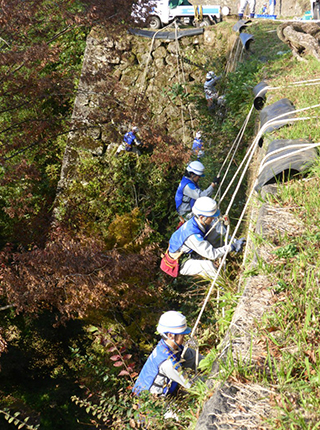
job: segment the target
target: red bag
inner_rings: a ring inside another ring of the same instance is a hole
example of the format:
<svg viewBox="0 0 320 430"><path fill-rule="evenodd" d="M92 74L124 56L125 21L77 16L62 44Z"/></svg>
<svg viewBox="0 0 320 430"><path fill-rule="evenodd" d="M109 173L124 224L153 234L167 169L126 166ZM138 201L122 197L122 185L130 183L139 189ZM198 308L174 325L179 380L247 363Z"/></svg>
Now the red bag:
<svg viewBox="0 0 320 430"><path fill-rule="evenodd" d="M170 276L174 277L174 278L178 276L179 272L179 261L177 258L176 260L170 257L167 252L166 252L164 256L161 261L160 267L162 271L163 271Z"/></svg>

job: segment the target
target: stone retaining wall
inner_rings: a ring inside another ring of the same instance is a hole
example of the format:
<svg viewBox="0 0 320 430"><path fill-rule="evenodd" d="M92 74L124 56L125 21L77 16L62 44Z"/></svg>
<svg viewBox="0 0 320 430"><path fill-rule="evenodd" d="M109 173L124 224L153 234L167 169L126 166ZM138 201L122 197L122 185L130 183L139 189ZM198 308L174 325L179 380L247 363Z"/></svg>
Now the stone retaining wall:
<svg viewBox="0 0 320 430"><path fill-rule="evenodd" d="M176 139L180 139L186 144L191 144L195 133L191 126L198 127L196 110L194 106L185 107L179 96L175 96L174 90L178 84L182 83L187 92L195 91L202 95L206 72L213 67L210 61L210 52L215 51L226 57L237 37L230 27L217 25L204 30L203 34L190 37L182 37L177 45L176 41L155 39L151 50L152 40L128 34L118 39L111 39L103 28L94 28L88 36L79 85L72 118L74 131L69 134L69 141L65 152L58 189L58 199L68 180L73 174L73 168L80 153L102 154L110 144L119 145L125 133L135 117L135 110L140 99L149 110L149 117L145 124L136 124L141 127L148 127L148 121L152 121L153 127L158 125ZM127 111L119 122L119 113ZM106 81L114 83L112 87L106 85ZM180 56L180 68L178 68L178 51ZM113 117L115 110L118 115Z"/></svg>

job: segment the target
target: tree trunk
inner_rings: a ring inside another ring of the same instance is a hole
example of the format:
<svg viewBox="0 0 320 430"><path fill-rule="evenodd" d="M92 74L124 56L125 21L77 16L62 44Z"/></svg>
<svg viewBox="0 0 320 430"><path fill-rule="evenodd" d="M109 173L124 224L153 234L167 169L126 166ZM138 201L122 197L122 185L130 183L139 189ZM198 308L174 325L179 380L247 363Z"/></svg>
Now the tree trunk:
<svg viewBox="0 0 320 430"><path fill-rule="evenodd" d="M303 55L313 55L316 59L320 61L320 28L318 24L314 23L294 23L290 22L279 26L277 32L279 38L284 42L289 45L295 55L301 59Z"/></svg>

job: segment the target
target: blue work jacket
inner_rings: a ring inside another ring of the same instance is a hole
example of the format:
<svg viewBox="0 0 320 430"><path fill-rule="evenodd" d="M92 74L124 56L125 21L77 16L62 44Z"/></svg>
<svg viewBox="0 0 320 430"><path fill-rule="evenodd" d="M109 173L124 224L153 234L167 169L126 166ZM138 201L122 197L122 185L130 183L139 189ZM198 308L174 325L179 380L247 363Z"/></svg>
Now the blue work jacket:
<svg viewBox="0 0 320 430"><path fill-rule="evenodd" d="M179 229L174 232L169 241L169 253L174 253L178 251L182 246L187 239L192 235L199 235L199 239L202 240L205 234L200 228L197 223L194 217L188 221L183 224Z"/></svg>
<svg viewBox="0 0 320 430"><path fill-rule="evenodd" d="M130 147L125 146L127 147L124 149L127 151L131 151L132 144L136 138L136 137L132 131L125 133L123 141L128 145L130 145Z"/></svg>
<svg viewBox="0 0 320 430"><path fill-rule="evenodd" d="M141 371L132 390L134 394L139 395L143 391L149 391L153 385L162 388L162 393L159 395L171 394L174 392L178 384L177 382L171 381L164 375L160 375L159 368L162 363L168 359L172 361L173 365L177 370L181 368L181 366L179 362L181 357L181 350L176 353L173 352L162 338L148 358ZM157 376L161 376L163 378L160 378L162 382L161 387L156 382Z"/></svg>
<svg viewBox="0 0 320 430"><path fill-rule="evenodd" d="M177 211L178 209L182 203L182 202L187 203L189 202L191 210L195 202L195 199L191 199L191 198L183 194L183 191L186 185L188 185L193 189L200 188L198 184L194 183L191 179L186 177L184 175L180 183L176 192L175 199L176 207Z"/></svg>

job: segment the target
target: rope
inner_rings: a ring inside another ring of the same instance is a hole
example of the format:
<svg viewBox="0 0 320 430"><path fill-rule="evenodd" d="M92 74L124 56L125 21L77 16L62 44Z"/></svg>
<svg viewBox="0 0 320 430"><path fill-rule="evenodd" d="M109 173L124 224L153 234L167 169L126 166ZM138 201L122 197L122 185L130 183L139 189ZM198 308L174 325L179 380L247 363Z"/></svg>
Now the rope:
<svg viewBox="0 0 320 430"><path fill-rule="evenodd" d="M203 12L202 5L198 6L196 5L194 5L194 11L195 21L202 21L203 19Z"/></svg>
<svg viewBox="0 0 320 430"><path fill-rule="evenodd" d="M220 221L220 218L218 218L208 231L205 235L204 238L206 238L210 233L217 225Z"/></svg>
<svg viewBox="0 0 320 430"><path fill-rule="evenodd" d="M174 21L175 25L175 40L176 48L177 62L178 80L178 81L181 86L181 81L179 63L179 44L177 34L178 30L178 26L176 21ZM185 143L185 125L183 107L183 103L181 103L181 116L183 131L183 140Z"/></svg>
<svg viewBox="0 0 320 430"><path fill-rule="evenodd" d="M166 26L156 31L153 36L151 42L149 52L146 63L144 71L142 78L142 81L141 86L143 89L137 97L136 106L136 108L141 100L142 100L146 90L145 83L147 72L149 67L150 59L152 58L151 54L152 54L155 38L158 33L170 27L172 27L173 23L171 23ZM135 119L137 115L137 109L134 109L134 115L133 124L135 121Z"/></svg>
<svg viewBox="0 0 320 430"><path fill-rule="evenodd" d="M232 151L235 146L234 153L230 161L223 177L219 185L217 192L214 197L214 200L216 200L217 196L220 192L223 184L230 169L233 160L240 143L250 118L254 106L253 104L240 130L229 151L221 167L217 176L220 177L222 171ZM314 85L312 84L316 83L320 84L320 79L316 79L301 81L297 81L290 84L287 86L304 86L303 84L307 83L305 86ZM259 91L259 93L255 96L257 97L264 91L268 89L278 89L282 87L265 87Z"/></svg>
<svg viewBox="0 0 320 430"><path fill-rule="evenodd" d="M301 144L294 145L290 145L290 149L295 147L300 148L299 150L291 152L280 157L277 157L277 161L280 160L284 159L291 156L295 155L307 150L318 147L320 144L318 143L313 144L309 143L311 144L303 144L304 148L301 148ZM267 154L261 162L260 167L258 174L259 175L265 167L272 163L274 161L270 159L267 163L263 164L265 160L271 156L275 155L277 153L284 152L282 151L289 149L286 147L284 147L271 152L271 153Z"/></svg>
<svg viewBox="0 0 320 430"><path fill-rule="evenodd" d="M310 117L279 119L288 115L288 111L266 122L260 129L257 135L228 186L219 203L223 200L231 185L234 181L245 161L248 157L247 163L236 188L233 194L225 215L228 215L240 186L258 145L260 139L267 128L272 125L286 124L289 122L302 121L310 119ZM256 179L252 187L244 207L242 211L230 240L228 250L224 255L215 275L196 321L189 336L193 338L203 313L211 295L213 289L223 267L225 267L227 256L230 250L231 245L235 238L248 207L258 181ZM252 106L224 162L219 171L219 176L228 158L235 147L234 153L230 161L226 172L221 182L217 193L215 199L222 186L244 133L253 110L254 104ZM320 80L320 79L312 79L314 80L298 81L282 87L301 86L301 84L312 85ZM307 145L307 146L282 157L280 159L291 156L312 148L320 146L320 143ZM313 108L320 107L320 103L319 104L296 110L290 113L290 114L307 111ZM276 152L282 152L277 150L266 156L261 162L259 172L270 162L263 164L268 157ZM279 89L280 87L264 87L256 96L267 89ZM219 219L210 229L206 234L205 238L219 222ZM219 287L217 293L217 303L219 303ZM183 357L187 348L185 346L181 356ZM224 314L224 307L221 312ZM228 236L226 234L226 244Z"/></svg>
<svg viewBox="0 0 320 430"><path fill-rule="evenodd" d="M182 78L182 82L184 85L184 89L187 94L186 85L186 81L184 68L182 58L180 54L179 39L178 41L177 32L178 26L176 22L175 23L176 28L175 31L176 50L177 54L177 64L179 80L180 84L181 80L179 72L180 71L179 66L181 69ZM189 102L188 105L188 109L190 118L191 128L194 135L194 125L191 108ZM183 124L183 136L185 136L185 125L183 111L183 103L181 103L182 120Z"/></svg>
<svg viewBox="0 0 320 430"><path fill-rule="evenodd" d="M284 125L289 122L293 122L310 119L310 117L302 118L292 118L280 119L289 114L287 112L280 115L268 121L262 126L253 142L249 148L237 170L221 198L220 203L225 197L236 178L246 160L250 155L250 153L254 151L261 137L267 128L273 125ZM320 103L312 106L300 109L290 112L290 114L298 113L299 112L303 112L315 108L320 107ZM238 191L244 176L245 171L239 180L236 190ZM235 198L233 197L228 207L226 214L229 212ZM252 154L250 158L251 159L253 154Z"/></svg>
<svg viewBox="0 0 320 430"><path fill-rule="evenodd" d="M217 196L221 194L221 189L224 182L229 171L242 138L245 131L253 110L254 106L253 104L240 130L229 151L219 171L217 176L220 177L222 171L232 151L234 150L234 152L231 158L227 168L219 185L219 187L214 197L214 200L216 200ZM219 205L220 203L220 197L219 199Z"/></svg>
<svg viewBox="0 0 320 430"><path fill-rule="evenodd" d="M261 89L257 95L256 94L255 98L259 96L262 92L272 90L276 90L285 88L289 88L295 86L304 86L319 85L320 83L320 78L317 78L313 79L300 81L296 81L288 84L289 85L284 85L275 87L267 86Z"/></svg>
<svg viewBox="0 0 320 430"><path fill-rule="evenodd" d="M231 208L234 201L236 195L242 183L245 174L249 166L249 164L258 145L258 143L264 131L271 125L284 125L289 122L303 120L310 118L286 118L286 119L274 121L268 121L260 130L257 136L254 140L253 143L249 149L231 181L228 186L221 199L221 201L224 199L231 186L242 167L246 159L248 158L248 161L241 175L235 190L233 193L231 200L225 213L228 214ZM288 114L287 113L277 116L279 117L283 116Z"/></svg>
<svg viewBox="0 0 320 430"><path fill-rule="evenodd" d="M234 42L234 43L231 50L230 57L229 56L230 60L227 63L225 70L226 75L234 70L236 61L237 61L239 47L240 45L240 38L238 37ZM234 55L232 55L232 54L234 50L235 49L235 51ZM236 50L235 47L236 46ZM231 60L232 58L232 62ZM237 44L237 47L236 45Z"/></svg>
<svg viewBox="0 0 320 430"><path fill-rule="evenodd" d="M258 182L256 178L244 207L242 211L233 233L229 243L229 247L227 251L224 255L222 259L221 263L217 270L201 309L191 332L190 336L193 337L197 328L205 308L208 302L214 287L226 260L228 254L230 250L230 247L235 238L245 214L248 206L251 199L256 186ZM245 171L246 171L250 163L261 136L265 129L271 125L279 124L279 122L289 121L288 120L270 120L261 128L253 142L251 146L251 153L245 167ZM306 147L293 152L289 155L294 155L309 149L320 146L320 142L315 144L311 144ZM316 105L298 110L295 112L304 111L315 107L319 107L320 105ZM292 118L296 121L310 119L308 118ZM239 185L242 181L240 179L236 192L238 191ZM277 116L280 117L286 115L284 114ZM182 357L184 355L185 349L182 353ZM230 210L230 206L229 204L228 210ZM243 173L242 179L244 175Z"/></svg>
<svg viewBox="0 0 320 430"><path fill-rule="evenodd" d="M181 57L179 43L178 44L178 55L179 57L181 70L183 78L184 88L184 89L187 95L188 93L186 85L186 80L184 67L183 62L183 58ZM191 127L193 135L194 135L194 124L191 107L189 103L187 104L190 118Z"/></svg>

